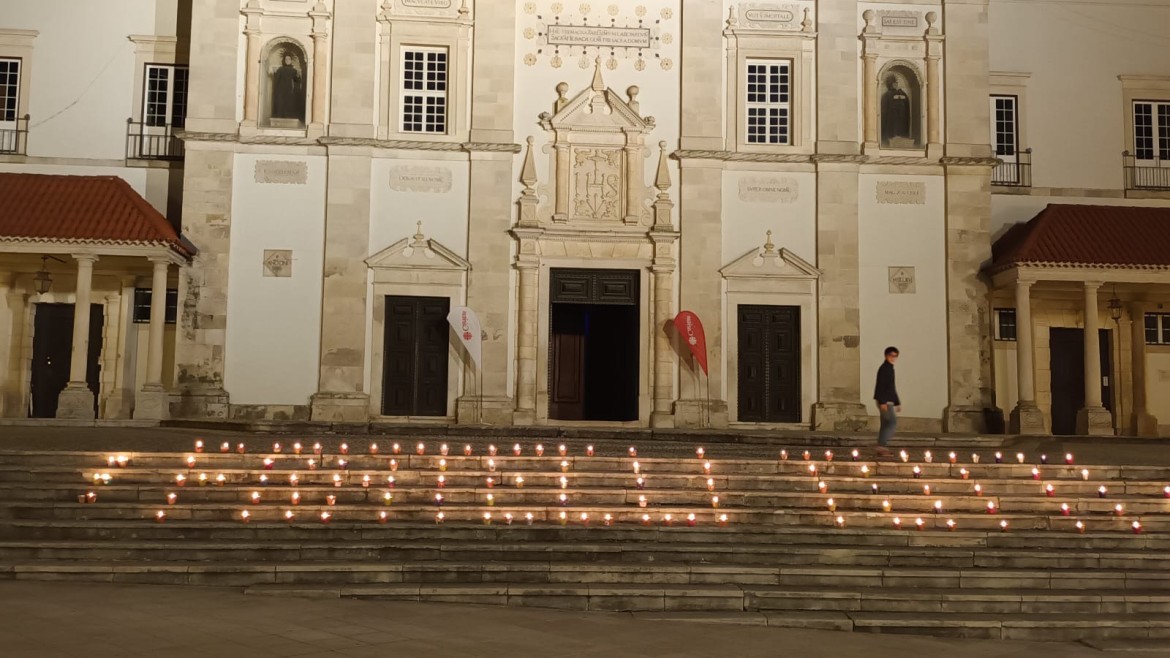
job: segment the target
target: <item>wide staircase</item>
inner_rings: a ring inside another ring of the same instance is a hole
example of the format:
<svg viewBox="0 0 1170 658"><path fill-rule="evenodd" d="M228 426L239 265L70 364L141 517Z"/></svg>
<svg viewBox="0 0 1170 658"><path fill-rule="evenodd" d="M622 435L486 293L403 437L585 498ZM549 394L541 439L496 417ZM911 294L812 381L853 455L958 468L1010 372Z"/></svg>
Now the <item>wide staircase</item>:
<svg viewBox="0 0 1170 658"><path fill-rule="evenodd" d="M213 438L185 453L0 452L0 578L232 586L256 595L341 597L550 607L579 610L638 611L648 616L809 628L1035 640L1106 639L1170 640L1170 467L1081 465L1072 455L1050 455L915 449L881 462L847 448L706 446L551 443L450 443L431 438L424 442L368 438L320 447L288 439L222 444Z"/></svg>

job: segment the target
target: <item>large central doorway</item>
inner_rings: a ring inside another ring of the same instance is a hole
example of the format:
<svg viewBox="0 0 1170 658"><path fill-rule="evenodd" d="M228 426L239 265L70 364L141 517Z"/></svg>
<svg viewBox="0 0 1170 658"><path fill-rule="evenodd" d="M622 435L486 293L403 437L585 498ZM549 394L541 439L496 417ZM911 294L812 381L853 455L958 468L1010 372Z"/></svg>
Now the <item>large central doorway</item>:
<svg viewBox="0 0 1170 658"><path fill-rule="evenodd" d="M738 305L737 309L738 339L738 420L745 422L776 422L795 423L801 421L801 413L800 308L795 306Z"/></svg>
<svg viewBox="0 0 1170 658"><path fill-rule="evenodd" d="M31 418L53 418L56 414L59 395L66 387L70 379L74 304L37 303L35 310L32 369L31 374ZM103 306L93 303L90 308L90 318L86 381L95 398L95 418L98 413L98 401L100 386L100 357L102 348Z"/></svg>
<svg viewBox="0 0 1170 658"><path fill-rule="evenodd" d="M630 270L600 270L552 269L550 285L549 382L549 418L557 420L634 421L639 419L638 391L639 375L640 316L639 272Z"/></svg>
<svg viewBox="0 0 1170 658"><path fill-rule="evenodd" d="M382 406L384 416L447 416L448 388L449 326L447 319L450 303L449 298L401 296L386 296L385 301L386 308Z"/></svg>
<svg viewBox="0 0 1170 658"><path fill-rule="evenodd" d="M1076 433L1078 411L1084 407L1085 395L1084 329L1079 328L1050 328L1049 342L1050 352L1052 434L1057 435L1072 435ZM1112 412L1111 333L1109 329L1099 329L1099 343L1102 379L1101 390L1103 406Z"/></svg>

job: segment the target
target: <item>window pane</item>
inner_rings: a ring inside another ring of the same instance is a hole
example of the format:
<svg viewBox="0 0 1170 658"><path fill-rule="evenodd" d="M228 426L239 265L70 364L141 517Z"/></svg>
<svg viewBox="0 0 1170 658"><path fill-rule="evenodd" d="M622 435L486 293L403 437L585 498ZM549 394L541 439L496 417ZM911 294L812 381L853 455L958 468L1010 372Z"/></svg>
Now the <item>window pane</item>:
<svg viewBox="0 0 1170 658"><path fill-rule="evenodd" d="M993 125L993 134L996 152L996 156L1014 156L1017 148L1017 129L1016 98L1012 96L994 96Z"/></svg>
<svg viewBox="0 0 1170 658"><path fill-rule="evenodd" d="M1170 160L1170 103L1159 103L1157 106L1157 120L1158 146L1159 158L1163 160Z"/></svg>
<svg viewBox="0 0 1170 658"><path fill-rule="evenodd" d="M173 84L171 118L171 124L175 127L180 128L184 126L187 109L188 90L189 80L189 69L186 67L175 67Z"/></svg>
<svg viewBox="0 0 1170 658"><path fill-rule="evenodd" d="M421 49L403 49L401 109L401 131L440 134L447 131L446 119L448 79L449 74L448 55L445 50Z"/></svg>
<svg viewBox="0 0 1170 658"><path fill-rule="evenodd" d="M745 115L745 139L747 143L777 145L790 143L790 124L791 74L790 62L785 61L749 60L746 65L746 77L744 89Z"/></svg>
<svg viewBox="0 0 1170 658"><path fill-rule="evenodd" d="M1146 102L1134 103L1134 149L1135 157L1139 160L1152 160L1154 156L1154 141L1153 104Z"/></svg>
<svg viewBox="0 0 1170 658"><path fill-rule="evenodd" d="M1160 344L1170 344L1170 315L1163 314L1159 316L1161 328L1161 337Z"/></svg>
<svg viewBox="0 0 1170 658"><path fill-rule="evenodd" d="M1145 332L1145 340L1147 344L1157 344L1159 341L1159 315L1146 313L1144 318Z"/></svg>
<svg viewBox="0 0 1170 658"><path fill-rule="evenodd" d="M167 103L169 91L170 71L169 67L155 66L148 66L146 73L145 106L143 116L144 123L149 126L166 126L168 118Z"/></svg>
<svg viewBox="0 0 1170 658"><path fill-rule="evenodd" d="M7 122L14 122L17 118L19 109L18 96L19 90L20 60L14 59L0 59L0 121Z"/></svg>

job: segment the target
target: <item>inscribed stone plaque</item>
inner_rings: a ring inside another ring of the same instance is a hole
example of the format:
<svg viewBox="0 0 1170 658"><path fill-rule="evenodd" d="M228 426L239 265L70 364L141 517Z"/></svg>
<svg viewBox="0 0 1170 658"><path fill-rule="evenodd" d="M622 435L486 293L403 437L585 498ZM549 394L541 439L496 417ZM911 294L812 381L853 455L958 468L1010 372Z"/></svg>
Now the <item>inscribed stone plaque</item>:
<svg viewBox="0 0 1170 658"><path fill-rule="evenodd" d="M615 27L579 25L547 25L547 44L555 46L587 46L649 48L651 44L651 30L642 28Z"/></svg>
<svg viewBox="0 0 1170 658"><path fill-rule="evenodd" d="M915 268L906 266L888 267L889 275L889 290L891 294L916 294L916 283Z"/></svg>
<svg viewBox="0 0 1170 658"><path fill-rule="evenodd" d="M796 179L785 177L760 176L758 177L748 177L740 179L738 192L740 200L747 202L760 203L794 203L799 197L799 185Z"/></svg>
<svg viewBox="0 0 1170 658"><path fill-rule="evenodd" d="M263 263L263 277L287 278L291 277L292 259L292 250L264 250Z"/></svg>
<svg viewBox="0 0 1170 658"><path fill-rule="evenodd" d="M308 167L306 162L290 161L260 160L255 163L254 174L255 182L261 184L288 184L303 185L307 184Z"/></svg>
<svg viewBox="0 0 1170 658"><path fill-rule="evenodd" d="M452 187L452 172L448 169L437 167L428 167L404 165L391 168L390 173L390 188L396 191L403 191L433 193L448 193Z"/></svg>
<svg viewBox="0 0 1170 658"><path fill-rule="evenodd" d="M880 204L925 205L926 201L926 187L924 182L890 181L878 181L876 187L876 201Z"/></svg>
<svg viewBox="0 0 1170 658"><path fill-rule="evenodd" d="M882 27L899 28L915 28L919 27L919 16L917 13L903 10L879 10Z"/></svg>
<svg viewBox="0 0 1170 658"><path fill-rule="evenodd" d="M740 3L740 22L743 27L763 29L776 29L782 27L790 27L801 19L802 13L801 7L793 4L757 3Z"/></svg>
<svg viewBox="0 0 1170 658"><path fill-rule="evenodd" d="M402 6L414 8L428 8L443 9L450 8L451 4L451 0L400 0Z"/></svg>

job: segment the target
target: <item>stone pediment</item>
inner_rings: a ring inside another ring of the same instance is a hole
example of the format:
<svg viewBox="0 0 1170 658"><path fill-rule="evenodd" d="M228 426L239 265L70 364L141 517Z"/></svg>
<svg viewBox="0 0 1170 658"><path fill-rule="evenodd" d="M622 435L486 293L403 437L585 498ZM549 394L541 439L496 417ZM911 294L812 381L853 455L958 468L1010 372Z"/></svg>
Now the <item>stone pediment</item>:
<svg viewBox="0 0 1170 658"><path fill-rule="evenodd" d="M628 89L629 101L624 100L613 90L604 85L599 61L591 85L571 99L566 99L564 95L568 88L564 82L557 87L559 96L554 114L545 113L540 116L543 129L552 131L578 130L608 132L628 132L649 133L655 128L654 117L643 117L638 113L636 97L639 92L637 86Z"/></svg>
<svg viewBox="0 0 1170 658"><path fill-rule="evenodd" d="M721 269L720 272L725 279L766 278L811 279L819 279L821 271L786 248L777 249L771 240L771 233L769 230L767 243L761 248L751 250Z"/></svg>
<svg viewBox="0 0 1170 658"><path fill-rule="evenodd" d="M469 262L435 240L427 238L422 233L420 221L419 230L414 236L400 240L370 257L365 261L370 268L375 270L398 269L465 272L471 269Z"/></svg>

